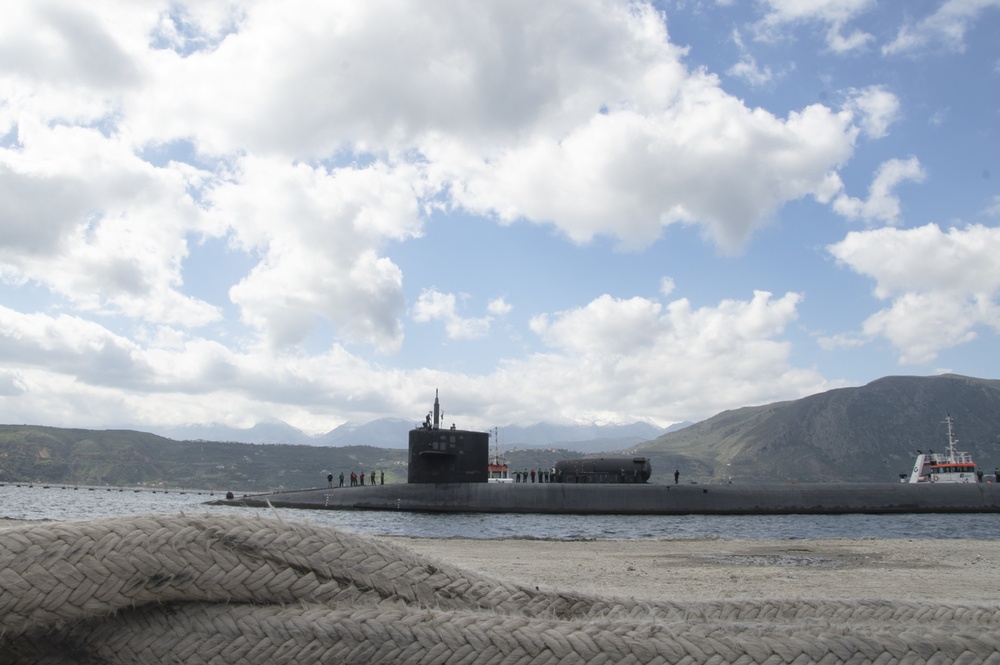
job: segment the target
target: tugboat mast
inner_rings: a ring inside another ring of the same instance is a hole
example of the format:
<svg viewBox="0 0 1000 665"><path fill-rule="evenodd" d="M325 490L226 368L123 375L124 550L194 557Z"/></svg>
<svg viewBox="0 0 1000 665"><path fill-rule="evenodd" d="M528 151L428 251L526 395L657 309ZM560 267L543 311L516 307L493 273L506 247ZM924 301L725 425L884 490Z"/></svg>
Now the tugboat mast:
<svg viewBox="0 0 1000 665"><path fill-rule="evenodd" d="M955 444L959 442L953 437L953 430L954 418L948 414L945 421L948 427L948 446L947 453L949 461L955 461Z"/></svg>
<svg viewBox="0 0 1000 665"><path fill-rule="evenodd" d="M501 459L499 449L499 427L494 427L492 431L493 436L494 440L494 445L493 464L498 466L506 462L501 462Z"/></svg>

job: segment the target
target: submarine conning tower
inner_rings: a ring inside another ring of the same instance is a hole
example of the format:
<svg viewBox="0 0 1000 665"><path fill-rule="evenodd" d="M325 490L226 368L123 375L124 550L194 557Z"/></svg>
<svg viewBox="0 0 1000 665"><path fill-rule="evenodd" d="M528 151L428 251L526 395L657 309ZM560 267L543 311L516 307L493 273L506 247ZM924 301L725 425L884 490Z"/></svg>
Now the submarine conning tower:
<svg viewBox="0 0 1000 665"><path fill-rule="evenodd" d="M440 427L441 415L438 393L436 389L433 411L427 414L423 424L409 431L408 483L486 483L488 479L489 447L489 433L456 429L454 425L445 429Z"/></svg>

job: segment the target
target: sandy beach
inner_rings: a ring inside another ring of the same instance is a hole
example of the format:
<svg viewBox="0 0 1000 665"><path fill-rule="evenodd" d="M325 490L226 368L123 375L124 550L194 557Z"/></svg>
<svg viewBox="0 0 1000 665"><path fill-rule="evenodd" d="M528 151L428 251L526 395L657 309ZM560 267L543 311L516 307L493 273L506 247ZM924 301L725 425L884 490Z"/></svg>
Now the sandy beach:
<svg viewBox="0 0 1000 665"><path fill-rule="evenodd" d="M855 539L817 539L788 541L704 539L621 541L586 541L426 539L393 537L383 539L427 556L499 578L551 590L569 590L595 594L678 601L693 600L783 598L808 599L878 599L995 602L1000 598L1000 548L996 542L975 540Z"/></svg>
<svg viewBox="0 0 1000 665"><path fill-rule="evenodd" d="M994 541L964 540L874 539L737 540L720 538L619 541L566 541L519 539L483 540L369 536L375 540L389 542L425 556L505 580L549 590L564 590L592 594L678 601L694 600L784 598L807 599L861 599L996 602L1000 597L1000 545ZM14 520L0 520L0 529L27 523Z"/></svg>

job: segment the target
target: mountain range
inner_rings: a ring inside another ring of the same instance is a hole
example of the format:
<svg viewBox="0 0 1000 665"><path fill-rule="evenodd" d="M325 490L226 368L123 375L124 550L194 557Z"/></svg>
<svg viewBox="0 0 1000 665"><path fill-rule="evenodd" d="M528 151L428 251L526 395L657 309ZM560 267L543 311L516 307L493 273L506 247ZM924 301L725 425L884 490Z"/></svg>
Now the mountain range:
<svg viewBox="0 0 1000 665"><path fill-rule="evenodd" d="M346 423L324 434L313 436L280 421L260 423L251 428L239 429L219 425L199 426L195 425L151 430L155 434L176 440L226 441L248 443L329 446L369 446L392 449L407 449L409 431L419 424L414 421L400 418L382 418L364 424ZM510 425L498 428L501 446L505 449L530 447L553 448L565 448L588 453L628 448L689 424L683 423L663 429L646 422L636 422L629 424L568 424L538 423L526 426Z"/></svg>
<svg viewBox="0 0 1000 665"><path fill-rule="evenodd" d="M958 450L970 453L989 478L1000 464L1000 381L953 375L885 377L860 387L833 390L796 400L734 409L689 426L664 431L647 424L507 427L500 430L500 446L513 470L551 468L558 460L587 455L630 455L650 458L654 483L673 483L675 469L684 483L895 482L910 470L918 450L944 452L947 444L946 417L954 418ZM266 445L234 442L233 429L190 430L179 440L131 430L84 430L22 425L0 425L0 482L39 482L257 490L305 488L325 484L327 473L385 470L387 483L406 482L406 434L416 423L400 419L384 419L363 425L338 428L303 445L281 434L287 426L262 425L252 430L264 440L273 435L283 442Z"/></svg>

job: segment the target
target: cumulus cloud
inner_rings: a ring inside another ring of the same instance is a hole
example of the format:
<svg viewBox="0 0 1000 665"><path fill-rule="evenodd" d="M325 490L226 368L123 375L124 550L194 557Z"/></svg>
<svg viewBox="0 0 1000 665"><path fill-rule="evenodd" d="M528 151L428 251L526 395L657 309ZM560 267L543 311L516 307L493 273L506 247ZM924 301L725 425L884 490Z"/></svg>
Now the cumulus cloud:
<svg viewBox="0 0 1000 665"><path fill-rule="evenodd" d="M793 393L807 394L823 381L812 371L796 369L789 364L789 345L780 339L786 327L795 320L801 296L791 292L777 299L767 292L755 292L750 300L728 300L711 307L694 308L686 298L665 305L643 298L618 299L605 295L580 308L534 318L530 327L544 340L550 351L504 367L512 382L530 374L532 396L544 407L567 395L577 411L568 415L600 414L615 403L620 411L636 414L650 411L656 402L674 404L675 413L691 415L704 408L705 395L712 394L721 402L733 405L768 401L754 386L782 384Z"/></svg>
<svg viewBox="0 0 1000 665"><path fill-rule="evenodd" d="M965 34L984 11L1000 9L1000 0L947 0L933 13L914 24L906 25L900 28L896 38L890 43L883 46L882 52L889 55L916 51L930 46L939 45L953 51L963 51L965 47Z"/></svg>
<svg viewBox="0 0 1000 665"><path fill-rule="evenodd" d="M739 61L727 70L728 75L745 80L748 84L756 86L765 84L772 80L773 74L770 67L766 66L762 68L758 66L756 60L747 50L739 30L734 29L732 33L733 41L741 51L741 56Z"/></svg>
<svg viewBox="0 0 1000 665"><path fill-rule="evenodd" d="M894 159L882 164L875 176L869 191L869 196L865 201L842 194L834 201L833 210L850 219L860 219L870 224L878 221L888 224L897 224L900 220L900 202L894 191L897 185L906 181L922 182L926 175L919 161L914 156L904 160Z"/></svg>
<svg viewBox="0 0 1000 665"><path fill-rule="evenodd" d="M765 84L772 80L773 74L769 66L759 67L755 59L749 55L743 55L739 61L726 71L730 75L744 80L748 83L756 86Z"/></svg>
<svg viewBox="0 0 1000 665"><path fill-rule="evenodd" d="M9 397L21 395L25 392L24 381L20 371L0 371L0 397Z"/></svg>
<svg viewBox="0 0 1000 665"><path fill-rule="evenodd" d="M826 39L827 47L835 53L844 53L865 47L875 37L859 29L851 30L845 34L845 30L849 30L847 25L852 19L875 5L874 0L765 0L761 3L767 8L765 16L756 26L759 38L768 39L777 39L785 25L800 23L821 23L827 27Z"/></svg>
<svg viewBox="0 0 1000 665"><path fill-rule="evenodd" d="M887 134L889 126L898 119L900 106L898 98L882 86L870 86L860 90L849 90L846 107L856 112L860 117L859 124L866 135L872 138L882 138Z"/></svg>
<svg viewBox="0 0 1000 665"><path fill-rule="evenodd" d="M9 363L14 362L20 367L43 368L55 364L84 383L102 385L131 385L148 381L152 375L152 368L142 358L139 347L130 340L112 333L96 323L79 317L64 315L53 317L42 314L25 314L0 306L0 359Z"/></svg>
<svg viewBox="0 0 1000 665"><path fill-rule="evenodd" d="M29 118L18 125L17 146L0 149L0 262L8 273L45 286L86 310L105 310L153 322L199 326L219 319L219 312L212 306L180 292L182 263L187 254L186 235L206 233L202 211L189 193L204 176L195 169L175 166L156 168L136 156L129 146L88 127L45 126Z"/></svg>
<svg viewBox="0 0 1000 665"><path fill-rule="evenodd" d="M485 2L471 8L438 3L415 5L397 0L367 3L308 3L295 12L278 2L257 3L218 47L183 56L167 50L150 61L151 73L165 82L185 82L182 86L159 85L127 100L129 114L144 121L129 126L151 140L168 140L194 132L194 139L203 150L222 153L245 149L261 154L325 155L345 146L373 150L408 150L443 133L484 150L531 131L566 131L606 103L644 103L661 95L656 86L675 69L678 49L662 39L661 17L648 6L601 1L540 6Z"/></svg>
<svg viewBox="0 0 1000 665"><path fill-rule="evenodd" d="M660 284L660 293L665 296L669 295L673 292L676 287L674 279L668 276L666 276L661 279Z"/></svg>
<svg viewBox="0 0 1000 665"><path fill-rule="evenodd" d="M682 85L675 105L656 114L643 115L627 110L597 116L560 141L543 136L456 175L453 196L466 210L494 214L507 223L518 219L549 220L571 239L582 244L597 235L617 236L627 247L642 247L656 240L665 226L675 223L699 224L722 249L736 252L785 202L811 195L821 200L838 186L835 169L852 152L855 133L850 113L836 113L818 104L780 119L760 109L751 110L721 90L715 77L693 73Z"/></svg>
<svg viewBox="0 0 1000 665"><path fill-rule="evenodd" d="M497 298L492 300L488 303L487 310L489 313L495 316L504 316L508 314L513 310L513 306L506 302L505 298Z"/></svg>
<svg viewBox="0 0 1000 665"><path fill-rule="evenodd" d="M265 412L305 428L330 429L326 411L332 401L354 401L358 415L377 416L416 408L404 395L414 395L430 380L420 371L401 381L398 376L378 370L339 346L311 356L256 348L240 351L206 339L178 334L137 341L123 337L92 321L70 315L24 314L0 305L0 361L11 368L0 379L0 398L16 398L16 412L22 421L100 427L141 423L151 426L220 422L236 427L249 427ZM13 414L14 402L6 402L7 411Z"/></svg>
<svg viewBox="0 0 1000 665"><path fill-rule="evenodd" d="M847 234L844 240L827 248L838 261L854 271L875 280L874 296L880 300L890 301L890 305L869 317L863 324L861 334L864 339L885 338L897 349L900 362L905 364L930 362L943 350L967 342L976 337L976 329L984 326L1000 332L1000 267L995 259L1000 248L1000 229L976 225L942 231L936 224L906 230L887 228Z"/></svg>
<svg viewBox="0 0 1000 665"><path fill-rule="evenodd" d="M278 347L298 344L310 333L318 315L334 323L344 339L394 351L402 341L400 317L405 309L400 268L378 252L388 240L403 240L419 235L422 223L418 207L418 180L407 166L394 169L379 162L365 168L329 168L287 164L275 159L248 156L240 161L240 172L208 193L214 219L230 230L232 243L244 251L265 257L229 292L233 302L240 306L243 319Z"/></svg>
<svg viewBox="0 0 1000 665"><path fill-rule="evenodd" d="M488 333L493 320L492 316L473 318L461 316L458 312L457 297L452 293L443 293L433 289L422 292L413 308L413 319L418 322L440 321L444 323L447 336L451 339L472 339L484 336ZM505 304L494 300L491 304L491 311L503 311Z"/></svg>
<svg viewBox="0 0 1000 665"><path fill-rule="evenodd" d="M670 43L662 17L649 7L600 2L565 5L558 11L490 3L467 12L427 5L402 7L388 0L364 5L323 5L312 19L315 26L334 26L338 39L329 39L329 30L305 30L290 13L262 3L217 49L181 57L169 54L155 60L157 77L185 84L148 90L128 98L129 130L151 142L190 136L201 150L223 154L243 148L257 155L322 155L341 150L421 156L430 181L447 187L455 202L473 212L491 214L504 221L522 218L554 225L579 243L601 234L620 238L625 245L642 246L657 238L663 226L676 222L702 224L711 238L733 251L783 203L823 191L831 174L853 149L853 129L847 116L815 106L779 119L759 109L751 110L722 90L717 79L702 72L688 73L681 60L684 52Z"/></svg>
<svg viewBox="0 0 1000 665"><path fill-rule="evenodd" d="M427 386L445 382L449 387L449 412L477 414L467 426L486 426L500 422L603 417L611 420L664 417L695 419L721 409L805 395L834 386L814 371L795 368L789 362L790 346L780 337L796 316L800 296L791 293L777 299L760 291L747 301L727 300L714 306L695 308L684 298L665 305L642 298L617 299L604 295L581 308L536 317L531 325L549 349L523 359L506 361L494 372L476 377L425 369L387 372L338 347L310 356L257 349L240 352L208 340L182 336L147 340L145 347L77 317L22 314L0 307L0 359L20 366L10 383L18 401L18 412L30 420L59 405L45 422L65 417L74 427L122 422L122 415L152 425L221 421L232 426L251 426L255 413L266 412L307 429L330 427L323 414L332 401L350 401L358 419L393 413L419 413L426 406L418 400ZM421 300L422 316L460 327L467 324L454 315L457 305L448 294L428 293ZM51 373L53 356L64 371ZM68 398L80 412L66 411Z"/></svg>

